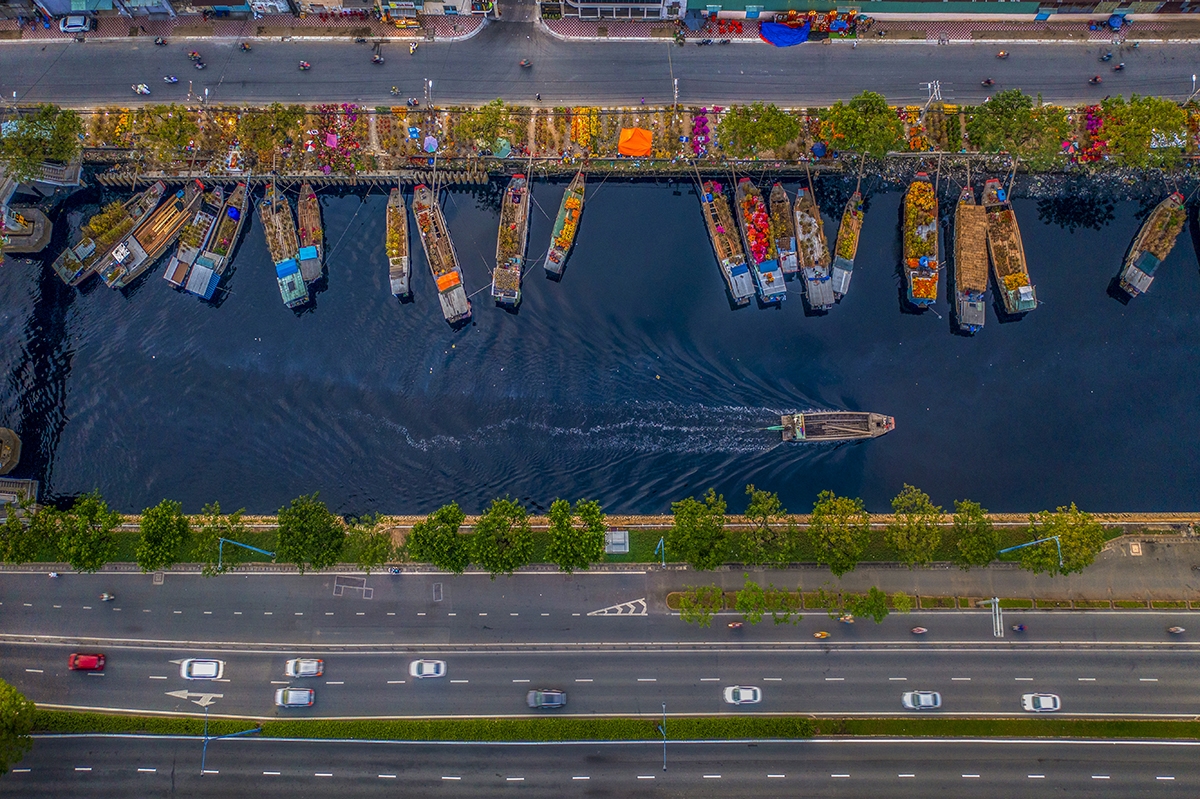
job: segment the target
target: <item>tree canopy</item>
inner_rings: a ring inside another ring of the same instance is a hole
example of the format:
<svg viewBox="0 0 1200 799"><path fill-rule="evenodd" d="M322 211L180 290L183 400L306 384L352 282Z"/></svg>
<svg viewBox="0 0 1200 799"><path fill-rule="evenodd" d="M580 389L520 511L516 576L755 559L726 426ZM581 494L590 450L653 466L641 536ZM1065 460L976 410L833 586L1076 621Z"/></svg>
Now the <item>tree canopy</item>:
<svg viewBox="0 0 1200 799"><path fill-rule="evenodd" d="M210 577L227 571L246 560L247 550L233 545L227 551L220 548L220 539L235 541L246 538L247 528L243 521L244 509L240 509L231 514L223 515L219 503L215 502L204 506L201 513L202 519L199 528L194 535L194 549L202 564L201 572L204 577Z"/></svg>
<svg viewBox="0 0 1200 799"><path fill-rule="evenodd" d="M346 538L346 546L356 565L368 573L385 565L392 557L395 551L391 530L384 525L379 514L370 514L354 519L349 528Z"/></svg>
<svg viewBox="0 0 1200 799"><path fill-rule="evenodd" d="M729 538L726 526L726 504L723 497L710 488L702 501L690 497L672 504L674 523L668 532L666 544L671 557L681 559L697 570L711 570L725 562L729 553Z"/></svg>
<svg viewBox="0 0 1200 799"><path fill-rule="evenodd" d="M724 608L724 590L715 584L708 586L686 586L680 597L680 618L687 623L695 623L702 627L710 627L713 615Z"/></svg>
<svg viewBox="0 0 1200 799"><path fill-rule="evenodd" d="M61 556L78 572L95 572L111 560L117 550L113 533L122 521L122 515L111 509L96 490L77 499L70 510L57 516L58 524L58 546Z"/></svg>
<svg viewBox="0 0 1200 799"><path fill-rule="evenodd" d="M735 157L748 157L761 151L781 149L800 135L800 124L797 118L771 104L757 102L747 106L736 106L726 109L721 115L716 130L716 137L725 152Z"/></svg>
<svg viewBox="0 0 1200 799"><path fill-rule="evenodd" d="M62 163L69 163L79 155L82 144L83 124L80 115L74 111L61 109L54 105L42 104L32 113L24 113L17 117L12 128L0 138L0 158L8 175L18 182L33 180L41 175L41 164L46 161Z"/></svg>
<svg viewBox="0 0 1200 799"><path fill-rule="evenodd" d="M972 566L981 567L986 566L994 560L1000 547L1000 536L987 514L987 510L981 507L979 503L969 500L955 501L955 513L953 519L952 532L956 542L955 563L965 570L969 570Z"/></svg>
<svg viewBox="0 0 1200 799"><path fill-rule="evenodd" d="M337 563L345 543L346 532L342 523L315 494L293 499L289 506L280 509L278 513L278 525L279 535L276 554L277 562L292 563L302 574L308 569L324 569Z"/></svg>
<svg viewBox="0 0 1200 799"><path fill-rule="evenodd" d="M578 500L573 511L569 502L562 499L555 499L549 510L551 540L545 557L558 565L561 571L587 570L591 563L600 561L604 557L605 535L607 528L607 519L599 503L591 500Z"/></svg>
<svg viewBox="0 0 1200 799"><path fill-rule="evenodd" d="M481 516L475 527L475 533L472 540L472 552L474 561L489 572L493 579L499 574L510 574L531 561L533 554L533 538L526 510L519 504L507 498L497 498Z"/></svg>
<svg viewBox="0 0 1200 799"><path fill-rule="evenodd" d="M1025 94L1019 88L998 92L981 105L973 109L967 127L969 139L982 152L1008 152L1035 166L1042 168L1050 165L1060 154L1062 141L1069 136L1070 130L1065 108L1043 105L1040 96L1035 99Z"/></svg>
<svg viewBox="0 0 1200 799"><path fill-rule="evenodd" d="M456 139L490 148L498 138L508 133L510 125L510 113L502 99L498 98L481 107L461 113L454 129Z"/></svg>
<svg viewBox="0 0 1200 799"><path fill-rule="evenodd" d="M887 543L898 551L901 561L910 566L930 564L941 541L942 508L933 505L928 495L916 487L905 484L902 490L891 502L895 519L887 525L885 536Z"/></svg>
<svg viewBox="0 0 1200 799"><path fill-rule="evenodd" d="M191 529L187 518L183 515L181 504L177 501L164 499L156 507L144 509L139 523L141 538L136 551L136 557L139 567L143 573L164 569L178 562L191 537Z"/></svg>
<svg viewBox="0 0 1200 799"><path fill-rule="evenodd" d="M869 541L870 531L869 516L865 510L861 499L836 496L833 491L825 490L820 493L812 511L809 533L817 548L817 562L829 567L833 574L839 577L855 568L865 552Z"/></svg>
<svg viewBox="0 0 1200 799"><path fill-rule="evenodd" d="M32 745L31 734L35 720L36 706L7 682L0 680L0 775L6 774L30 749Z"/></svg>
<svg viewBox="0 0 1200 799"><path fill-rule="evenodd" d="M845 605L846 611L858 617L872 618L877 624L882 622L889 614L886 594L876 587L871 587L866 595L853 595L846 598Z"/></svg>
<svg viewBox="0 0 1200 799"><path fill-rule="evenodd" d="M0 527L0 559L7 563L21 564L36 560L45 542L55 542L58 536L58 512L52 507L37 508L33 498L21 493L15 505L9 505L5 521Z"/></svg>
<svg viewBox="0 0 1200 799"><path fill-rule="evenodd" d="M409 533L404 545L407 556L416 561L430 563L438 568L460 575L469 564L470 556L467 545L459 531L466 516L457 504L453 502L439 508L422 521L415 523Z"/></svg>
<svg viewBox="0 0 1200 799"><path fill-rule="evenodd" d="M264 109L245 109L239 115L237 125L238 138L242 145L255 152L258 158L269 164L273 150L298 137L301 124L307 112L304 106L298 105L285 106L279 103L273 103Z"/></svg>
<svg viewBox="0 0 1200 799"><path fill-rule="evenodd" d="M1101 104L1104 121L1100 135L1106 142L1106 148L1109 154L1126 166L1138 168L1174 166L1182 154L1187 135L1187 117L1183 109L1174 101L1159 97L1141 96L1133 94L1127 102L1123 96L1107 97Z"/></svg>
<svg viewBox="0 0 1200 799"><path fill-rule="evenodd" d="M1028 533L1031 541L1059 536L1061 547L1062 564L1059 560L1059 548L1053 540L1021 549L1021 567L1036 573L1065 574L1080 572L1091 564L1104 545L1106 539L1104 527L1088 513L1080 511L1072 502L1069 507L1059 506L1055 512L1043 511L1031 515Z"/></svg>
<svg viewBox="0 0 1200 799"><path fill-rule="evenodd" d="M747 565L780 564L787 562L791 552L795 529L784 521L787 513L776 493L758 489L752 483L745 488L750 501L744 514L751 527L740 535L741 560Z"/></svg>
<svg viewBox="0 0 1200 799"><path fill-rule="evenodd" d="M194 141L199 132L199 127L193 115L186 107L176 104L146 106L138 112L141 117L141 142L150 148L158 160L166 162L183 156L186 147Z"/></svg>
<svg viewBox="0 0 1200 799"><path fill-rule="evenodd" d="M895 109L890 107L883 95L865 90L846 103L839 101L825 112L822 127L822 137L836 150L846 150L881 159L890 152L902 149L904 138L904 128Z"/></svg>

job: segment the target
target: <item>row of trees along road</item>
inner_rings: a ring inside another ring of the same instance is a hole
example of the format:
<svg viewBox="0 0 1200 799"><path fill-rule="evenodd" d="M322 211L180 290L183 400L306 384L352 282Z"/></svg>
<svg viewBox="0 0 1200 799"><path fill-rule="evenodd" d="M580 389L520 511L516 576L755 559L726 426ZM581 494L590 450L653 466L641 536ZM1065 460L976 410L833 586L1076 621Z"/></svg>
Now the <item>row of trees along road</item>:
<svg viewBox="0 0 1200 799"><path fill-rule="evenodd" d="M245 562L249 551L239 546L221 546L221 540L250 543L275 552L275 559L304 571L350 561L369 571L398 558L406 558L460 574L472 563L492 574L509 574L535 560L535 540L526 508L509 498L495 499L476 522L472 536L460 534L466 516L455 502L444 506L414 525L402 548L394 545L390 530L377 514L343 521L315 495L298 497L279 511L274 530L250 530L240 511L224 515L217 503L205 507L197 520L184 515L180 503L167 499L141 513L135 559L143 571L157 571L181 562L199 562L208 576ZM969 500L957 501L951 516L918 489L908 485L892 500L893 518L878 535L861 500L821 492L804 527L788 516L776 494L748 485L745 523L731 526L724 497L710 489L702 498L688 498L672 504L674 521L666 537L667 557L686 562L697 570L711 570L731 561L758 567L814 559L839 576L854 569L869 553L891 555L912 567L930 563L952 543L948 557L965 569L984 566L996 559L1002 538L982 506ZM124 520L96 491L78 498L68 511L24 502L0 525L0 556L5 562L64 561L80 572L95 572L118 555L117 529ZM1022 567L1052 574L1077 572L1091 564L1105 541L1104 527L1073 505L1031 515L1023 540L1058 539L1020 550ZM549 508L549 537L541 556L567 573L603 560L607 519L599 502L555 500Z"/></svg>
<svg viewBox="0 0 1200 799"><path fill-rule="evenodd" d="M894 610L904 613L911 612L913 599L902 591L889 596L874 586L863 594L837 594L822 587L807 595L805 606L825 611L831 619L840 619L845 614L874 620L878 625ZM759 624L768 613L776 624L798 623L803 617L799 612L802 605L800 591L792 592L776 588L772 583L765 589L746 574L744 588L734 593L732 606L748 624ZM683 621L709 627L715 614L730 607L730 597L719 585L689 586L679 594L680 617Z"/></svg>

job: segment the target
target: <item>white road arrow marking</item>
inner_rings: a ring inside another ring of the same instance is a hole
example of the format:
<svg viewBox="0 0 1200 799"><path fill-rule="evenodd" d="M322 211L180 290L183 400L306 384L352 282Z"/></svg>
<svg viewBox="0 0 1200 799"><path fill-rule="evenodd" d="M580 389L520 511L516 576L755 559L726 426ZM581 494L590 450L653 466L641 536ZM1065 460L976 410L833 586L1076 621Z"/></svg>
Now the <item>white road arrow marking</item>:
<svg viewBox="0 0 1200 799"><path fill-rule="evenodd" d="M175 690L177 691L166 692L166 695L182 699L189 699L194 703L202 707L206 707L214 703L217 698L223 698L223 694L219 693L196 693L190 692L185 689Z"/></svg>
<svg viewBox="0 0 1200 799"><path fill-rule="evenodd" d="M587 616L648 616L645 597L631 602L621 603L588 613Z"/></svg>

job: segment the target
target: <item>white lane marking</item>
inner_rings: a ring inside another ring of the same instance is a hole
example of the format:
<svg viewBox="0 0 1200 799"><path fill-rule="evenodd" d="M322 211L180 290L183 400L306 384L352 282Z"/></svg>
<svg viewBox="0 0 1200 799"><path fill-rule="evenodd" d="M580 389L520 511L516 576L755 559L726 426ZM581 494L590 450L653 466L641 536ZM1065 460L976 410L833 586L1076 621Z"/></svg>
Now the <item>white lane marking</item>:
<svg viewBox="0 0 1200 799"><path fill-rule="evenodd" d="M418 612L417 615L420 616L425 616L428 615L424 612Z"/></svg>
<svg viewBox="0 0 1200 799"><path fill-rule="evenodd" d="M302 612L294 612L294 615L297 616L302 616L305 614Z"/></svg>
<svg viewBox="0 0 1200 799"><path fill-rule="evenodd" d="M1155 780L1166 781L1172 781L1176 778L1173 776L1157 776Z"/></svg>
<svg viewBox="0 0 1200 799"><path fill-rule="evenodd" d="M576 681L575 682L585 683L589 683L593 682L593 679L589 678L583 679L585 678L578 678L574 680Z"/></svg>
<svg viewBox="0 0 1200 799"><path fill-rule="evenodd" d="M31 607L33 606L32 603L24 603L22 604L26 607Z"/></svg>
<svg viewBox="0 0 1200 799"><path fill-rule="evenodd" d="M83 606L83 608L81 609L89 610L93 609L92 606Z"/></svg>
<svg viewBox="0 0 1200 799"><path fill-rule="evenodd" d="M333 616L334 614L334 612L325 612L325 614L323 615L329 616Z"/></svg>
<svg viewBox="0 0 1200 799"><path fill-rule="evenodd" d="M405 684L406 680L390 680L386 682L388 683L386 684Z"/></svg>
<svg viewBox="0 0 1200 799"><path fill-rule="evenodd" d="M782 681L782 678L774 677L765 677L761 679L764 681Z"/></svg>
<svg viewBox="0 0 1200 799"><path fill-rule="evenodd" d="M898 778L915 778L915 773L902 773L898 774Z"/></svg>
<svg viewBox="0 0 1200 799"><path fill-rule="evenodd" d="M1030 677L1017 677L1013 679L1016 681L1033 681L1034 678Z"/></svg>
<svg viewBox="0 0 1200 799"><path fill-rule="evenodd" d="M43 673L45 672L41 669L37 669L27 668L24 670L28 673Z"/></svg>
<svg viewBox="0 0 1200 799"><path fill-rule="evenodd" d="M455 612L451 612L446 615L450 616L455 616L458 614Z"/></svg>
<svg viewBox="0 0 1200 799"><path fill-rule="evenodd" d="M344 681L328 681L324 684L329 685L345 685Z"/></svg>
<svg viewBox="0 0 1200 799"><path fill-rule="evenodd" d="M181 615L182 613L182 611L178 610L176 610L172 612L176 615Z"/></svg>
<svg viewBox="0 0 1200 799"><path fill-rule="evenodd" d="M510 612L510 616L519 616L519 613L515 612Z"/></svg>
<svg viewBox="0 0 1200 799"><path fill-rule="evenodd" d="M77 772L91 772L93 768L89 767L76 767L73 769Z"/></svg>
<svg viewBox="0 0 1200 799"><path fill-rule="evenodd" d="M136 770L140 773L156 773L156 768L142 768L140 767Z"/></svg>
<svg viewBox="0 0 1200 799"><path fill-rule="evenodd" d="M276 685L285 685L289 684L289 681L278 681L274 680L270 683Z"/></svg>
<svg viewBox="0 0 1200 799"><path fill-rule="evenodd" d="M204 615L212 615L212 611L204 611Z"/></svg>
<svg viewBox="0 0 1200 799"><path fill-rule="evenodd" d="M656 678L637 678L638 683L639 682L656 682Z"/></svg>
<svg viewBox="0 0 1200 799"><path fill-rule="evenodd" d="M528 683L531 681L528 679L513 679L512 682L515 683Z"/></svg>
<svg viewBox="0 0 1200 799"><path fill-rule="evenodd" d="M469 680L461 679L463 680L450 680L450 683L459 683L464 684L469 682Z"/></svg>
<svg viewBox="0 0 1200 799"><path fill-rule="evenodd" d="M356 616L364 616L366 615L365 612L360 612L356 613Z"/></svg>
<svg viewBox="0 0 1200 799"><path fill-rule="evenodd" d="M851 774L845 773L841 773L839 774L831 774L830 777L833 778L849 778Z"/></svg>
<svg viewBox="0 0 1200 799"><path fill-rule="evenodd" d="M720 681L720 680L719 676L718 678L700 678L700 681Z"/></svg>
<svg viewBox="0 0 1200 799"><path fill-rule="evenodd" d="M1159 682L1158 678L1139 678L1139 681L1144 682Z"/></svg>
<svg viewBox="0 0 1200 799"><path fill-rule="evenodd" d="M655 775L638 775L637 778L639 780L651 780L655 779ZM577 615L579 614L574 614Z"/></svg>
<svg viewBox="0 0 1200 799"><path fill-rule="evenodd" d="M980 774L961 774L962 778L970 779L979 778L980 778Z"/></svg>
<svg viewBox="0 0 1200 799"><path fill-rule="evenodd" d="M334 775L331 773L314 773L314 777L331 777Z"/></svg>
<svg viewBox="0 0 1200 799"><path fill-rule="evenodd" d="M967 677L952 677L951 680L954 681L971 681L971 678Z"/></svg>
<svg viewBox="0 0 1200 799"><path fill-rule="evenodd" d="M397 614L394 612L388 612L387 615L390 616L394 616ZM423 615L425 614L421 614L419 615Z"/></svg>
<svg viewBox="0 0 1200 799"><path fill-rule="evenodd" d="M151 610L149 609L143 609L143 613L151 613Z"/></svg>
<svg viewBox="0 0 1200 799"><path fill-rule="evenodd" d="M1110 779L1110 775L1092 775L1092 780L1106 780Z"/></svg>
<svg viewBox="0 0 1200 799"><path fill-rule="evenodd" d="M52 606L56 609L60 609L63 607L60 605L54 605Z"/></svg>
<svg viewBox="0 0 1200 799"><path fill-rule="evenodd" d="M377 778L390 779L396 779L398 775L392 774L379 774Z"/></svg>
<svg viewBox="0 0 1200 799"><path fill-rule="evenodd" d="M525 777L506 777L506 781L524 781Z"/></svg>
<svg viewBox="0 0 1200 799"><path fill-rule="evenodd" d="M105 676L103 672L88 672L88 676L96 676L101 677Z"/></svg>
<svg viewBox="0 0 1200 799"><path fill-rule="evenodd" d="M264 615L271 616L269 615L273 615L273 612L264 612Z"/></svg>
<svg viewBox="0 0 1200 799"><path fill-rule="evenodd" d="M1039 774L1030 774L1026 778L1033 779L1045 779L1045 775Z"/></svg>
<svg viewBox="0 0 1200 799"><path fill-rule="evenodd" d="M16 768L11 770L13 774L14 773L28 773L32 770L29 768Z"/></svg>
<svg viewBox="0 0 1200 799"><path fill-rule="evenodd" d="M705 779L720 779L722 775L716 774L707 774L702 776Z"/></svg>
<svg viewBox="0 0 1200 799"><path fill-rule="evenodd" d="M235 610L234 615L242 615L244 614L240 611L236 611Z"/></svg>
<svg viewBox="0 0 1200 799"><path fill-rule="evenodd" d="M889 681L907 681L907 677L889 677Z"/></svg>
<svg viewBox="0 0 1200 799"><path fill-rule="evenodd" d="M261 773L265 776L280 776L282 772L274 771L264 771Z"/></svg>
<svg viewBox="0 0 1200 799"><path fill-rule="evenodd" d="M586 776L574 776L573 775L572 780L590 780L590 777Z"/></svg>
<svg viewBox="0 0 1200 799"><path fill-rule="evenodd" d="M1080 677L1082 678L1078 678L1078 681L1087 681L1092 682L1096 681L1096 678L1084 678Z"/></svg>
<svg viewBox="0 0 1200 799"><path fill-rule="evenodd" d="M550 613L541 613L541 616L546 617L550 616Z"/></svg>
<svg viewBox="0 0 1200 799"><path fill-rule="evenodd" d="M486 616L489 614L485 612L480 612L478 615L482 617L482 616Z"/></svg>
<svg viewBox="0 0 1200 799"><path fill-rule="evenodd" d="M169 678L167 676L151 675L150 674L149 679L154 680L165 680Z"/></svg>
<svg viewBox="0 0 1200 799"><path fill-rule="evenodd" d="M827 677L826 676L825 681L844 681L845 678L837 677Z"/></svg>
<svg viewBox="0 0 1200 799"><path fill-rule="evenodd" d="M766 774L767 778L781 778L779 779L785 778L785 774Z"/></svg>
<svg viewBox="0 0 1200 799"><path fill-rule="evenodd" d="M202 770L202 774L219 774L219 770L212 770L204 769L206 770Z"/></svg>
<svg viewBox="0 0 1200 799"><path fill-rule="evenodd" d="M461 776L442 776L441 779L444 780L452 780L454 781L461 780Z"/></svg>

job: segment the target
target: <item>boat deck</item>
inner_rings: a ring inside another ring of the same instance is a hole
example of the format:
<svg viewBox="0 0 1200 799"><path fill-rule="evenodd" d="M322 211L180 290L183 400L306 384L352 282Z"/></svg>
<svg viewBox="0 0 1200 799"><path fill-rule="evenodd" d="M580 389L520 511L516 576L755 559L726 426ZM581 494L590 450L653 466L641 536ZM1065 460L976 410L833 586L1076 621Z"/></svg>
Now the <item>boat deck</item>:
<svg viewBox="0 0 1200 799"><path fill-rule="evenodd" d="M401 190L394 187L389 195L386 211L386 234L385 247L389 265L389 280L392 293L397 296L403 296L409 293L410 278L410 268L407 214Z"/></svg>
<svg viewBox="0 0 1200 799"><path fill-rule="evenodd" d="M229 262L231 253L246 217L249 205L247 186L243 183L239 183L227 199L221 213L219 224L211 239L205 254L212 262L212 267L218 275L222 275Z"/></svg>
<svg viewBox="0 0 1200 799"><path fill-rule="evenodd" d="M171 197L150 216L143 225L139 226L133 236L148 258L153 260L165 250L191 218L203 192L204 186L197 181L186 185L182 191L182 198L177 194Z"/></svg>
<svg viewBox="0 0 1200 799"><path fill-rule="evenodd" d="M894 429L894 418L875 413L842 411L822 411L785 415L781 416L782 436L784 441L825 441L874 438L882 435Z"/></svg>
<svg viewBox="0 0 1200 799"><path fill-rule="evenodd" d="M769 205L771 230L778 256L780 267L785 274L794 274L799 268L795 223L792 206L783 187L777 183L773 185L769 198Z"/></svg>
<svg viewBox="0 0 1200 799"><path fill-rule="evenodd" d="M801 267L815 267L824 271L829 267L831 258L819 209L806 189L801 189L798 194L794 210L796 229L798 255Z"/></svg>
<svg viewBox="0 0 1200 799"><path fill-rule="evenodd" d="M978 205L959 202L957 206L955 220L955 270L956 286L958 291L975 292L986 292L988 275L987 234L987 215L985 209Z"/></svg>
<svg viewBox="0 0 1200 799"><path fill-rule="evenodd" d="M299 243L290 206L283 196L274 191L274 187L268 187L267 193L260 205L265 237L273 263L278 264L285 261L295 259L299 249Z"/></svg>

